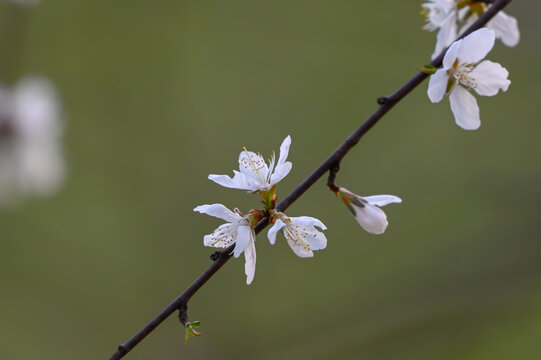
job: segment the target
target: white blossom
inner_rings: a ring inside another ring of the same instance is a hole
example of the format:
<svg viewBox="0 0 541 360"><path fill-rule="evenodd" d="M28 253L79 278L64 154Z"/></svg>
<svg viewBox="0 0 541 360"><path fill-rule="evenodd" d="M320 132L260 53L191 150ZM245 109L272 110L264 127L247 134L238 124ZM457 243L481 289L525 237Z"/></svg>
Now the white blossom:
<svg viewBox="0 0 541 360"><path fill-rule="evenodd" d="M399 197L392 195L378 195L363 197L355 194L344 188L339 188L339 195L359 224L368 232L374 234L382 234L386 229L388 225L387 216L380 207L393 203L401 203L402 201Z"/></svg>
<svg viewBox="0 0 541 360"><path fill-rule="evenodd" d="M41 1L39 0L8 0L11 2L18 5L35 5Z"/></svg>
<svg viewBox="0 0 541 360"><path fill-rule="evenodd" d="M518 21L513 17L500 10L486 25L487 28L494 30L496 39L500 39L505 46L514 47L519 43L520 37L520 32L518 26ZM459 33L461 34L476 21L479 17L476 12L466 11L461 13L459 16L464 18L464 22ZM487 9L490 5L480 3L476 3L482 7L483 11Z"/></svg>
<svg viewBox="0 0 541 360"><path fill-rule="evenodd" d="M425 15L426 23L422 29L430 31L438 30L437 39L435 50L432 56L433 59L445 48L450 45L476 21L491 5L480 2L473 2L453 0L429 0L421 5L423 8L422 14ZM504 44L511 47L517 45L520 39L520 34L517 20L513 17L500 10L486 25L490 29L494 30L497 39L501 39Z"/></svg>
<svg viewBox="0 0 541 360"><path fill-rule="evenodd" d="M245 190L253 192L258 191L267 191L274 185L281 181L290 171L293 165L287 160L291 139L288 135L282 143L280 147L280 154L277 164L275 161L275 156L274 151L270 160L269 165L267 165L263 157L259 154L244 149L239 156L239 171L234 171L234 178L226 175L220 175L210 174L209 179L225 187Z"/></svg>
<svg viewBox="0 0 541 360"><path fill-rule="evenodd" d="M428 96L433 103L441 102L445 94L449 94L450 105L457 124L464 129L469 130L477 129L480 125L479 109L476 99L468 90L473 89L481 96L495 96L499 90L506 91L511 83L508 79L508 71L499 64L487 60L480 62L493 47L495 39L494 31L483 27L463 39L453 43L447 52L443 60L443 67L430 77L428 92Z"/></svg>
<svg viewBox="0 0 541 360"><path fill-rule="evenodd" d="M234 212L228 209L223 204L213 204L211 205L202 205L193 209L195 211L219 218L228 222L221 225L210 234L204 236L204 245L217 248L226 248L235 243L233 255L237 258L244 252L245 258L245 272L248 286L254 279L256 263L255 234L250 215L241 215L238 210Z"/></svg>
<svg viewBox="0 0 541 360"><path fill-rule="evenodd" d="M320 231L316 229L316 226L324 230L326 229L325 225L319 220L315 218L306 216L296 217L287 217L284 213L277 212L273 214L275 222L268 232L268 238L271 244L274 244L276 240L276 234L281 230L289 245L295 254L300 257L313 257L313 250L320 250L325 248L327 244L327 240L324 234Z"/></svg>
<svg viewBox="0 0 541 360"><path fill-rule="evenodd" d="M54 192L63 181L65 173L65 167L60 140L63 128L60 118L60 108L57 95L52 85L48 80L41 78L29 78L21 80L13 89L4 87L0 89L0 203L9 203L26 195L48 195Z"/></svg>
<svg viewBox="0 0 541 360"><path fill-rule="evenodd" d="M422 14L425 14L426 22L424 29L430 31L438 30L436 48L431 58L435 58L441 51L452 43L457 37L457 30L458 12L457 5L455 0L430 0L429 2L421 4L424 10Z"/></svg>

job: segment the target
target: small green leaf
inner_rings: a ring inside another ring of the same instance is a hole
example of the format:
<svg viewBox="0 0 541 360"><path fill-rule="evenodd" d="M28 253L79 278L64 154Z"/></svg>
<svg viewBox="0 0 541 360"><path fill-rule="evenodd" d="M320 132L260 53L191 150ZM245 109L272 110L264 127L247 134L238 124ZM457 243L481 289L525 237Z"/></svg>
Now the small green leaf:
<svg viewBox="0 0 541 360"><path fill-rule="evenodd" d="M185 345L186 345L191 335L198 337L202 335L203 334L194 329L195 327L199 327L201 326L201 322L199 321L192 321L194 322L189 322L185 327Z"/></svg>
<svg viewBox="0 0 541 360"><path fill-rule="evenodd" d="M429 64L430 65L426 65L418 69L422 72L426 74L432 75L433 74L437 71L437 68Z"/></svg>

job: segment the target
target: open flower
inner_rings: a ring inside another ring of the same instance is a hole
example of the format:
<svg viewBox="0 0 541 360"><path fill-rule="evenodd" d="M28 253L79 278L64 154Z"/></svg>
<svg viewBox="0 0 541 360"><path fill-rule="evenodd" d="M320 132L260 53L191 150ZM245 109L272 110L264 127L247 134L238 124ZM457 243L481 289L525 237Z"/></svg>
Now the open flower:
<svg viewBox="0 0 541 360"><path fill-rule="evenodd" d="M60 139L63 128L60 117L60 107L57 94L53 86L46 78L27 78L18 82L13 89L0 87L0 203L10 203L21 198L25 195L49 195L57 189L64 179L65 167Z"/></svg>
<svg viewBox="0 0 541 360"><path fill-rule="evenodd" d="M254 222L252 214L243 216L236 208L234 213L221 204L214 204L210 205L202 205L193 209L195 211L219 218L228 222L220 226L210 234L204 236L204 245L209 247L224 248L236 243L233 254L237 259L244 251L245 259L245 273L247 277L247 284L249 284L254 280L256 261L255 238L255 233L253 228Z"/></svg>
<svg viewBox="0 0 541 360"><path fill-rule="evenodd" d="M480 124L479 109L476 99L468 90L474 89L481 96L495 96L499 90L506 91L511 83L508 79L508 71L499 64L486 60L478 64L493 47L495 39L494 31L483 27L461 40L457 41L450 46L443 60L443 68L439 69L430 79L428 89L428 96L433 103L441 102L445 94L449 94L450 105L457 124L464 129L471 130L479 128Z"/></svg>
<svg viewBox="0 0 541 360"><path fill-rule="evenodd" d="M220 175L210 174L208 178L213 181L225 187L245 190L253 192L260 191L267 191L274 185L283 179L290 171L292 167L291 162L286 161L291 143L291 139L288 135L282 143L280 147L280 154L277 164L275 161L275 154L273 153L268 166L263 157L260 155L245 149L239 154L239 171L234 171L234 178L226 175Z"/></svg>
<svg viewBox="0 0 541 360"><path fill-rule="evenodd" d="M315 218L305 216L297 217L288 217L284 214L279 212L274 212L273 217L275 222L268 232L268 238L271 244L274 244L276 240L276 234L281 230L293 252L300 257L313 257L313 250L320 250L325 248L327 244L327 240L324 234L320 231L316 229L316 226L323 230L327 229L322 222Z"/></svg>
<svg viewBox="0 0 541 360"><path fill-rule="evenodd" d="M451 44L457 37L457 28L458 12L457 5L455 0L430 0L430 1L421 5L423 8L422 14L424 14L426 19L426 23L423 28L424 30L433 31L439 29L437 36L437 43L432 58L435 58L443 49Z"/></svg>
<svg viewBox="0 0 541 360"><path fill-rule="evenodd" d="M344 188L340 188L338 192L342 200L346 205L359 224L367 231L374 234L382 234L386 229L388 225L387 216L379 207L392 203L401 203L402 201L399 197L392 195L378 195L363 197L355 194Z"/></svg>

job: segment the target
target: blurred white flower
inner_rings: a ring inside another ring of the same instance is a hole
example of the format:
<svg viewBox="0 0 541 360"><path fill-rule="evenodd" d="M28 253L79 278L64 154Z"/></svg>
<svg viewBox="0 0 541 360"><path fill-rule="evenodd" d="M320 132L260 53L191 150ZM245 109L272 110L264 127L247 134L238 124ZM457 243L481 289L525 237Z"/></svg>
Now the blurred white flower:
<svg viewBox="0 0 541 360"><path fill-rule="evenodd" d="M481 96L495 96L499 90L506 91L511 83L508 79L508 71L499 64L486 60L478 64L493 47L495 39L495 32L487 28L481 28L463 39L453 43L447 52L443 60L443 67L430 77L428 92L428 96L433 103L441 102L445 94L449 94L450 105L457 124L465 130L476 130L480 125L479 108L476 99L468 90L473 89Z"/></svg>
<svg viewBox="0 0 541 360"><path fill-rule="evenodd" d="M325 248L327 244L327 240L324 234L320 231L316 229L316 226L326 231L325 225L318 219L306 216L296 217L287 217L284 213L276 212L272 215L275 222L268 232L268 238L271 244L274 244L276 240L276 234L281 230L293 252L300 257L313 257L313 250L320 250Z"/></svg>
<svg viewBox="0 0 541 360"><path fill-rule="evenodd" d="M422 29L430 31L434 31L438 29L437 42L432 58L434 58L445 48L453 43L457 37L473 24L491 5L480 2L473 2L461 0L430 0L421 5L423 9L422 14L425 15L426 23ZM518 44L520 37L517 20L513 17L500 10L485 26L495 31L496 38L501 39L504 44L511 47Z"/></svg>
<svg viewBox="0 0 541 360"><path fill-rule="evenodd" d="M402 201L399 197L392 195L378 195L363 197L355 194L344 188L340 188L338 192L341 198L357 221L365 230L373 234L382 234L386 229L388 225L387 216L379 207L387 205L391 203L401 203Z"/></svg>
<svg viewBox="0 0 541 360"><path fill-rule="evenodd" d="M423 29L430 31L434 31L439 29L437 36L437 41L434 53L432 54L432 58L435 58L441 51L452 43L457 37L457 28L458 12L457 5L455 0L430 0L430 1L421 5L423 8L422 14L425 14L426 23Z"/></svg>
<svg viewBox="0 0 541 360"><path fill-rule="evenodd" d="M518 21L513 17L500 10L486 25L487 28L494 30L496 39L501 39L504 45L511 47L515 46L519 43L520 37L520 32L518 26ZM462 33L478 19L480 14L491 6L483 3L475 3L479 10L473 12L471 8L466 8L466 11L461 11L460 17L464 19L464 21L460 33Z"/></svg>
<svg viewBox="0 0 541 360"><path fill-rule="evenodd" d="M40 2L40 0L7 0L15 4L20 5L34 5Z"/></svg>
<svg viewBox="0 0 541 360"><path fill-rule="evenodd" d="M248 286L254 279L256 263L255 234L253 227L258 220L253 218L252 214L242 216L236 208L234 213L222 204L213 204L211 205L202 205L193 209L195 211L219 218L228 222L220 226L210 234L204 236L204 245L217 248L225 248L236 243L233 254L237 259L244 251L245 259L245 272Z"/></svg>
<svg viewBox="0 0 541 360"><path fill-rule="evenodd" d="M63 181L65 173L65 167L60 140L63 128L61 123L59 100L52 84L44 78L27 78L18 82L12 90L5 87L0 87L0 204L5 204L18 199L26 195L48 195L54 192Z"/></svg>
<svg viewBox="0 0 541 360"><path fill-rule="evenodd" d="M284 140L280 147L280 155L277 163L275 163L275 154L273 153L268 166L263 157L259 154L254 153L245 149L239 154L239 168L240 172L234 170L234 178L226 175L220 175L210 174L208 178L213 181L225 187L245 190L253 192L260 191L267 191L274 185L281 181L290 171L293 165L287 160L291 139L288 135Z"/></svg>

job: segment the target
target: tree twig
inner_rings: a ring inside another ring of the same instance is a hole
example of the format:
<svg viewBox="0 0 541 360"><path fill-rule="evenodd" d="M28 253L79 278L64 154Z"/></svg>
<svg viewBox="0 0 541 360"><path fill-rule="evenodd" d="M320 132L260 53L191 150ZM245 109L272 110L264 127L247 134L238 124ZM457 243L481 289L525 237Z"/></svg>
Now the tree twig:
<svg viewBox="0 0 541 360"><path fill-rule="evenodd" d="M284 211L328 171L336 168L344 157L359 141L385 114L429 76L427 73L419 72L391 95L378 98L377 101L380 105L376 111L371 115L352 133L346 139L336 150L282 201L275 208L280 211ZM120 345L115 353L109 359L116 360L120 359L136 346L159 325L173 313L178 310L181 312L181 319L187 319L187 305L189 300L231 257L235 244L222 251L217 251L211 255L212 263L195 281L153 319L126 342ZM513 0L495 0L490 8L458 38L460 39L485 25L498 12ZM435 67L440 67L447 48L429 64ZM268 224L268 218L264 218L255 227L256 234L263 230Z"/></svg>

